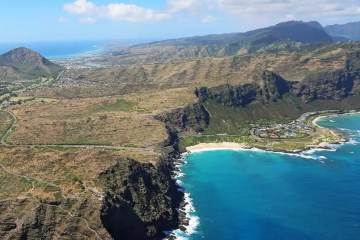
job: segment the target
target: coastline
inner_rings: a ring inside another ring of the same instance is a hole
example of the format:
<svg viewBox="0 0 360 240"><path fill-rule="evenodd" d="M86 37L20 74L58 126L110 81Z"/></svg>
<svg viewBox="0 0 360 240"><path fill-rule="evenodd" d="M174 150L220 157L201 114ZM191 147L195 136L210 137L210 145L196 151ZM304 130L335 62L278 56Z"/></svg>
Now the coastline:
<svg viewBox="0 0 360 240"><path fill-rule="evenodd" d="M196 232L196 230L199 224L199 220L196 214L196 210L193 205L190 195L182 185L181 179L184 175L181 171L181 165L188 164L185 160L186 155L189 154L210 151L226 150L243 151L249 150L256 151L273 152L273 153L294 155L309 159L323 161L320 159L316 159L306 154L313 151L334 151L334 149L327 145L331 144L336 145L342 145L350 140L342 138L340 141L332 142L323 142L317 145L313 145L309 144L306 148L289 151L290 150L272 149L265 147L257 147L248 145L244 143L225 142L215 143L201 143L192 146L186 147L186 151L180 152L180 157L176 158L173 163L175 168L173 171L178 188L179 187L178 191L183 192L184 196L183 201L178 210L180 223L178 229L168 232L168 233L165 239L183 239ZM342 137L332 130L324 127L319 126L316 122L323 118L348 114L360 114L360 112L352 111L347 113L331 114L321 114L313 119L311 121L314 126L319 128L328 130L335 136Z"/></svg>

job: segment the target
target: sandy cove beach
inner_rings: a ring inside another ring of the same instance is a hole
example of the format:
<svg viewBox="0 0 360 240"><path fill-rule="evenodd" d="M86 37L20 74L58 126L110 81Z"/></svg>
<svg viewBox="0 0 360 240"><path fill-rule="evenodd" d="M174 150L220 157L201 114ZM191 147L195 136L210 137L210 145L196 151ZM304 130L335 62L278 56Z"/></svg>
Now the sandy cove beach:
<svg viewBox="0 0 360 240"><path fill-rule="evenodd" d="M338 116L335 114L331 115L320 116L316 117L312 122L313 126L315 126L322 129L326 129L330 131L333 136L338 136L334 131L320 126L316 123L317 121L323 118L334 116ZM330 143L325 143L328 144Z"/></svg>
<svg viewBox="0 0 360 240"><path fill-rule="evenodd" d="M245 144L241 143L221 142L223 143L201 143L194 146L187 147L186 150L191 152L205 150L211 150L230 149L241 149L248 148L249 146Z"/></svg>

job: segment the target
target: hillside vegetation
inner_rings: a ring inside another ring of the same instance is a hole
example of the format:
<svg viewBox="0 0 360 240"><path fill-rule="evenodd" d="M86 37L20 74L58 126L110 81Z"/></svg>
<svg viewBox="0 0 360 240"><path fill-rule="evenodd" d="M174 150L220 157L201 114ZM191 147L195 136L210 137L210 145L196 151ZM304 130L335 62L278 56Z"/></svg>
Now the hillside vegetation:
<svg viewBox="0 0 360 240"><path fill-rule="evenodd" d="M54 78L58 75L63 68L51 62L42 56L38 53L26 48L22 47L10 51L0 56L0 80L9 80L14 79L18 80L25 79L32 79L42 77L50 77Z"/></svg>

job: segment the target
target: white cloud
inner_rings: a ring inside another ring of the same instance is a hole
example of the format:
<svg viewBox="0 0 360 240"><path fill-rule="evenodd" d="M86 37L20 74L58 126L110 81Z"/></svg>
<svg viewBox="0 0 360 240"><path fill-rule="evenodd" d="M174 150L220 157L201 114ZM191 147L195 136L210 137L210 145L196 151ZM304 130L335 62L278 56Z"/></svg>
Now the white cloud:
<svg viewBox="0 0 360 240"><path fill-rule="evenodd" d="M93 23L98 21L98 19L90 17L84 17L86 18L81 18L77 20L81 23Z"/></svg>
<svg viewBox="0 0 360 240"><path fill-rule="evenodd" d="M283 16L287 13L287 15L298 14L308 16L317 17L328 16L326 17L335 16L343 16L359 14L360 10L359 2L355 0L301 0L303 1L295 0L251 0L253 1L245 0L218 0L218 8L223 11L230 14L245 14L245 16L256 15L261 18L277 15L279 16Z"/></svg>
<svg viewBox="0 0 360 240"><path fill-rule="evenodd" d="M68 3L64 4L63 9L67 12L71 14L88 14L92 13L95 9L96 8L94 4L91 2L87 2L87 0L77 0L73 3Z"/></svg>
<svg viewBox="0 0 360 240"><path fill-rule="evenodd" d="M161 0L167 3L165 8L160 10L156 9L148 8L133 4L115 3L104 5L97 5L90 0L72 0L75 2L64 4L63 9L70 14L76 14L97 19L104 18L116 21L128 21L132 22L147 21L164 21L173 19L177 20L181 18L192 20L195 18L203 22L210 22L216 20L210 16L221 14L229 16L234 20L241 20L244 26L254 27L257 26L265 26L283 21L296 19L301 20L316 20L337 19L356 19L360 14L360 4L359 0L264 0Z"/></svg>
<svg viewBox="0 0 360 240"><path fill-rule="evenodd" d="M119 3L121 4L108 4L107 9L104 13L108 19L109 18L113 20L120 20L133 22L142 21L161 21L171 19L171 15L167 13L164 13L160 12L150 9L146 9L142 7L136 6L138 5Z"/></svg>
<svg viewBox="0 0 360 240"><path fill-rule="evenodd" d="M285 21L290 21L295 20L295 16L292 14L287 14L285 17Z"/></svg>
<svg viewBox="0 0 360 240"><path fill-rule="evenodd" d="M60 17L57 21L60 23L67 23L69 20L66 18L62 16L63 17Z"/></svg>
<svg viewBox="0 0 360 240"><path fill-rule="evenodd" d="M218 20L218 19L210 15L207 16L201 19L201 22L206 23L208 23L213 22Z"/></svg>
<svg viewBox="0 0 360 240"><path fill-rule="evenodd" d="M141 21L161 21L171 19L171 14L167 12L158 11L151 9L144 8L133 4L116 3L107 5L97 6L93 3L86 0L77 0L74 2L65 4L63 8L67 13L72 14L77 14L89 16L97 18L107 18L112 20L136 22Z"/></svg>
<svg viewBox="0 0 360 240"><path fill-rule="evenodd" d="M168 12L173 13L179 12L182 11L194 10L196 8L200 6L200 0L167 0L168 10Z"/></svg>

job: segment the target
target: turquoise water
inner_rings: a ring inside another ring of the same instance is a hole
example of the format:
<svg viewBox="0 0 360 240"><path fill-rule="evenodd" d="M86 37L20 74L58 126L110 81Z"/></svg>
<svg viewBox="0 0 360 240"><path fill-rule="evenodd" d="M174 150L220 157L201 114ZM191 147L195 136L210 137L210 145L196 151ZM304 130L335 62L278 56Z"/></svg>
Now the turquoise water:
<svg viewBox="0 0 360 240"><path fill-rule="evenodd" d="M182 166L181 170L185 175L179 179L186 190L187 196L191 198L192 206L195 212L189 213L192 217L191 225L188 229L195 232L190 235L178 234L188 239L195 240L201 239L214 240L240 239L249 240L275 239L280 240L338 240L342 239L351 240L360 239L360 146L357 142L360 138L358 130L360 130L360 115L344 115L336 117L328 118L317 121L319 125L335 129L341 128L353 141L340 146L334 146L334 151L311 151L299 156L257 151L237 151L223 150L194 153L186 157L187 164Z"/></svg>

